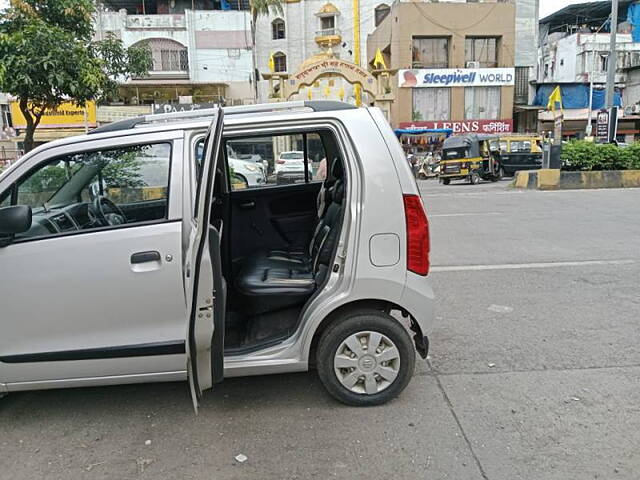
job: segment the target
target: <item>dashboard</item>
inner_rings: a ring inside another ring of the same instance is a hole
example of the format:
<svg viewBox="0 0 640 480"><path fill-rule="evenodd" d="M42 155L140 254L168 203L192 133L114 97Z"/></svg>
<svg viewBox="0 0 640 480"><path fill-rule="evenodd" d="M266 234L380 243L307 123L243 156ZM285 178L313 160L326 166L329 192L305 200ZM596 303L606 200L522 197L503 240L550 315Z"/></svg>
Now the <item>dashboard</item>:
<svg viewBox="0 0 640 480"><path fill-rule="evenodd" d="M25 238L63 233L71 231L77 231L101 226L101 225L91 207L88 203L78 203L67 206L44 209L33 214L33 220L31 229L20 237Z"/></svg>

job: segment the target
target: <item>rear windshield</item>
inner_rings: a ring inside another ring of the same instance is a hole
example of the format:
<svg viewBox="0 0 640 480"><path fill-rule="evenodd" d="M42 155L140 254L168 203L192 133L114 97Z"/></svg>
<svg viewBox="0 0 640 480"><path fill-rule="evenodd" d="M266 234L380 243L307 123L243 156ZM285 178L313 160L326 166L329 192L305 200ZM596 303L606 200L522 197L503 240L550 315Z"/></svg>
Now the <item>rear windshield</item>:
<svg viewBox="0 0 640 480"><path fill-rule="evenodd" d="M529 141L511 141L511 153L530 153L531 151L531 142Z"/></svg>
<svg viewBox="0 0 640 480"><path fill-rule="evenodd" d="M301 159L305 158L303 152L285 152L280 155L281 160L282 159L286 159L284 160L291 159Z"/></svg>
<svg viewBox="0 0 640 480"><path fill-rule="evenodd" d="M464 148L453 148L451 149L447 149L443 150L443 156L445 160L449 159L453 159L466 158L467 156L468 149Z"/></svg>

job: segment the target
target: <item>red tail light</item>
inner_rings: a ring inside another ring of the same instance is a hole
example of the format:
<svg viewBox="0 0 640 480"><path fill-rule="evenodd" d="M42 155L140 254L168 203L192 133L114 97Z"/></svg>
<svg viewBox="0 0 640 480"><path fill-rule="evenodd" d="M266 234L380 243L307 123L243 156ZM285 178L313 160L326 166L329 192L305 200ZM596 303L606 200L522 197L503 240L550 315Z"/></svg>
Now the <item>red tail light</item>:
<svg viewBox="0 0 640 480"><path fill-rule="evenodd" d="M285 164L286 162L286 161L282 159L279 159L275 162L278 164Z"/></svg>
<svg viewBox="0 0 640 480"><path fill-rule="evenodd" d="M425 276L429 273L429 259L430 243L428 222L424 207L421 198L417 195L403 195L404 202L407 240L407 269L417 274Z"/></svg>

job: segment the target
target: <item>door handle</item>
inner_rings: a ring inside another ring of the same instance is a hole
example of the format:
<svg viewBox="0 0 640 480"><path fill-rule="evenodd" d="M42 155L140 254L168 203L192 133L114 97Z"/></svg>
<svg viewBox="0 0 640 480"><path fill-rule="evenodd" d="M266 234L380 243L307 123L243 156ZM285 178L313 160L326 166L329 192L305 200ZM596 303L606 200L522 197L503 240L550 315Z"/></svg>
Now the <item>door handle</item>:
<svg viewBox="0 0 640 480"><path fill-rule="evenodd" d="M240 204L240 208L245 209L251 209L255 208L256 204L255 201L251 200L252 201L247 201Z"/></svg>
<svg viewBox="0 0 640 480"><path fill-rule="evenodd" d="M161 254L157 251L145 251L143 252L139 252L132 254L130 260L131 264L138 264L152 262L159 262L161 259Z"/></svg>

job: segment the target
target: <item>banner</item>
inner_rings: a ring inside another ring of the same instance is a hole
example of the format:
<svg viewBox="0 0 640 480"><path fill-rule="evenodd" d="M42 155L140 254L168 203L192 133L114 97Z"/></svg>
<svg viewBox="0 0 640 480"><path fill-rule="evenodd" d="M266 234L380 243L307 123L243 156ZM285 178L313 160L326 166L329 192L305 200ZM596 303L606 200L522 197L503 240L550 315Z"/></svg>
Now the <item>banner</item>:
<svg viewBox="0 0 640 480"><path fill-rule="evenodd" d="M81 128L85 126L85 116L84 107L75 104L71 102L65 102L56 108L45 112L37 128ZM17 101L12 101L10 104L12 119L14 128L19 129L26 129L26 121L20 109ZM95 102L87 102L87 114L86 123L88 127L96 127L96 106Z"/></svg>
<svg viewBox="0 0 640 480"><path fill-rule="evenodd" d="M495 134L504 133L511 133L513 130L513 119L504 119L502 120L476 120L454 121L429 121L407 122L401 122L399 125L400 128L417 128L440 129L451 129L454 134L473 133Z"/></svg>
<svg viewBox="0 0 640 480"><path fill-rule="evenodd" d="M513 86L514 82L515 68L479 68L477 69L420 69L398 70L398 86L402 88L421 87L470 87L493 86Z"/></svg>
<svg viewBox="0 0 640 480"><path fill-rule="evenodd" d="M304 86L310 86L320 77L340 76L351 84L360 84L362 89L373 96L376 94L376 80L369 71L353 63L344 60L333 58L327 58L306 66L305 68L293 74L286 80L284 96L287 99L297 92Z"/></svg>

